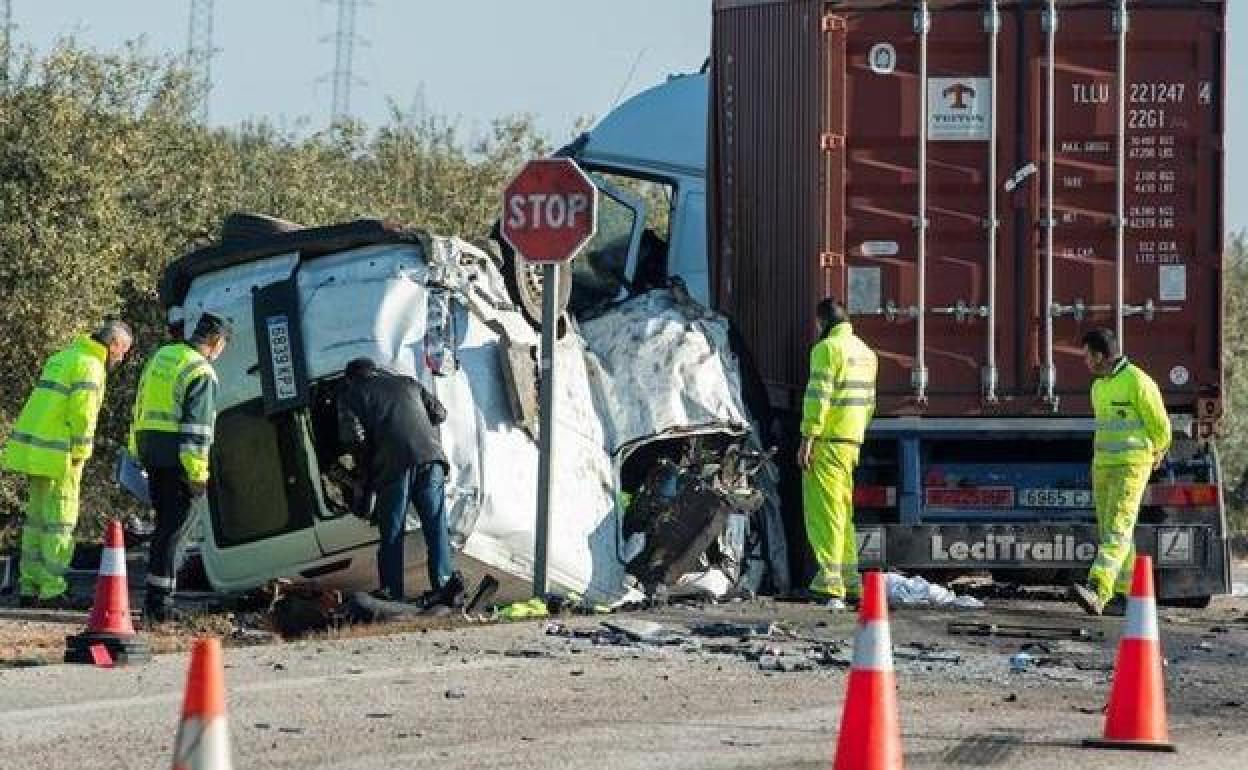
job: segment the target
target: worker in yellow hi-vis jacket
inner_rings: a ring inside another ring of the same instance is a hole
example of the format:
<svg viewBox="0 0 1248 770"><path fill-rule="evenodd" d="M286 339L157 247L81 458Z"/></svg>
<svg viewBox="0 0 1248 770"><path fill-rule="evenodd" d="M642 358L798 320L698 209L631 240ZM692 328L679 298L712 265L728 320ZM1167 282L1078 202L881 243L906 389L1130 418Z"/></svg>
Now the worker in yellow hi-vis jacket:
<svg viewBox="0 0 1248 770"><path fill-rule="evenodd" d="M1087 583L1071 586L1071 597L1090 614L1101 615L1116 597L1123 597L1114 603L1124 605L1131 581L1131 565L1134 560L1134 531L1140 505L1152 472L1160 466L1171 443L1171 427L1165 405L1158 387L1149 376L1122 356L1114 333L1105 328L1088 332L1083 339L1086 365L1096 377L1090 390L1095 419L1094 459L1092 471L1094 500L1099 534L1098 554L1089 572Z"/></svg>
<svg viewBox="0 0 1248 770"><path fill-rule="evenodd" d="M133 333L124 322L112 321L102 324L93 334L80 336L72 344L47 359L36 384L24 406L0 456L0 467L27 476L29 497L22 533L18 588L20 607L69 607L65 575L75 550L74 533L78 516L80 483L85 462L92 455L97 418L103 399L107 371L123 361L133 343Z"/></svg>
<svg viewBox="0 0 1248 770"><path fill-rule="evenodd" d="M810 586L811 594L827 600L829 609L845 609L845 598L857 598L860 590L853 516L853 475L867 426L874 412L877 356L853 331L844 306L830 297L817 304L816 313L821 333L811 352L809 380L805 394L798 461L802 471L803 508L808 538L819 569Z"/></svg>

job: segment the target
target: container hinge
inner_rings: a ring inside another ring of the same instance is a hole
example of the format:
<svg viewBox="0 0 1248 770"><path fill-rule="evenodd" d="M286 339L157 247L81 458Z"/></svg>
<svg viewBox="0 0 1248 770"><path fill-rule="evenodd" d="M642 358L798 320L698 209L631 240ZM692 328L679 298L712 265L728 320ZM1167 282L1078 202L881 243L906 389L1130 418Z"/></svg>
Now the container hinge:
<svg viewBox="0 0 1248 770"><path fill-rule="evenodd" d="M925 34L931 31L931 14L925 2L915 13L913 23L914 31L919 34Z"/></svg>
<svg viewBox="0 0 1248 770"><path fill-rule="evenodd" d="M835 252L821 252L819 256L819 266L823 269L829 269L843 267L845 266L845 259L844 254Z"/></svg>
<svg viewBox="0 0 1248 770"><path fill-rule="evenodd" d="M1002 27L1002 18L999 10L995 6L984 13L984 30L989 34L1000 34Z"/></svg>
<svg viewBox="0 0 1248 770"><path fill-rule="evenodd" d="M826 152L841 150L845 147L845 136L842 134L832 133L823 133L820 138L820 149Z"/></svg>
<svg viewBox="0 0 1248 770"><path fill-rule="evenodd" d="M1129 31L1130 23L1130 19L1129 14L1126 10L1124 5L1121 10L1116 10L1113 14L1113 31L1118 34L1122 34Z"/></svg>
<svg viewBox="0 0 1248 770"><path fill-rule="evenodd" d="M1047 33L1056 32L1059 27L1058 16L1055 6L1050 6L1050 9L1046 9L1042 14L1042 30Z"/></svg>
<svg viewBox="0 0 1248 770"><path fill-rule="evenodd" d="M845 17L832 14L823 16L821 24L821 28L823 32L842 32L847 30L847 22Z"/></svg>

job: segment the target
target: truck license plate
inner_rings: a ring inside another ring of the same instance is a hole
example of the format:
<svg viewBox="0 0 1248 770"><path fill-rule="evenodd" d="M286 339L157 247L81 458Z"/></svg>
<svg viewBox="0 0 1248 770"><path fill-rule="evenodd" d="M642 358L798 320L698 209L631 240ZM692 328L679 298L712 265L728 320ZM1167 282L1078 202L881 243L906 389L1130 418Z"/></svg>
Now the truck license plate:
<svg viewBox="0 0 1248 770"><path fill-rule="evenodd" d="M1014 489L1010 487L977 487L965 488L927 487L926 492L926 505L936 508L1008 508L1014 506Z"/></svg>
<svg viewBox="0 0 1248 770"><path fill-rule="evenodd" d="M1093 508L1092 491L1084 489L1023 489L1020 494L1020 502L1023 507L1046 508Z"/></svg>

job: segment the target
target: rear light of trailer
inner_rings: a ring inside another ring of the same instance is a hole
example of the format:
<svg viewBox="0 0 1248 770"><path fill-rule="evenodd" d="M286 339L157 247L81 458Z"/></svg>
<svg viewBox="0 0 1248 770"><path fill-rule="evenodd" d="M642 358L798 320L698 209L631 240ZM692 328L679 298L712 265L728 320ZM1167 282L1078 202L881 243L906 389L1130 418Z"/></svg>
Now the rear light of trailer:
<svg viewBox="0 0 1248 770"><path fill-rule="evenodd" d="M855 507L870 508L887 508L896 506L896 486L857 486L854 491L853 500Z"/></svg>
<svg viewBox="0 0 1248 770"><path fill-rule="evenodd" d="M1174 507L1215 507L1218 503L1218 489L1216 485L1210 484L1185 483L1175 484L1157 484L1149 486L1144 497L1144 505Z"/></svg>

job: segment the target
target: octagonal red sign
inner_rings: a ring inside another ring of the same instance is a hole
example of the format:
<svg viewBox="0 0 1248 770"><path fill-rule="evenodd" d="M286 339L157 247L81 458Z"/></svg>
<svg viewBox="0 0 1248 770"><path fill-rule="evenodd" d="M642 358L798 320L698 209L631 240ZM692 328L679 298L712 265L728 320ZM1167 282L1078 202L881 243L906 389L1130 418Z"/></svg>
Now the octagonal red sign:
<svg viewBox="0 0 1248 770"><path fill-rule="evenodd" d="M530 160L503 192L502 236L527 261L535 263L559 263L571 260L593 236L596 226L597 204L597 189L590 178L572 160L564 158Z"/></svg>

